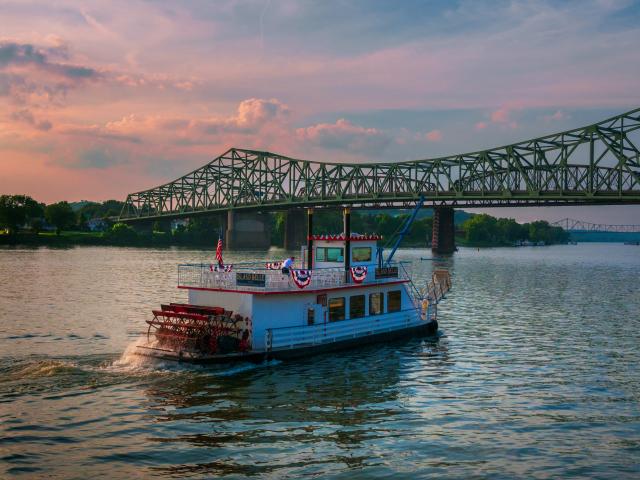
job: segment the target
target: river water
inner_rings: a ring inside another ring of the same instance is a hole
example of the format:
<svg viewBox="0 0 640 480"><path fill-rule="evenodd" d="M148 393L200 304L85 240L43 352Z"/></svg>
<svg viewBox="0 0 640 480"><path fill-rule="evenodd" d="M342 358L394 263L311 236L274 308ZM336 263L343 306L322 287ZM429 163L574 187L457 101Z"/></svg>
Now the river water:
<svg viewBox="0 0 640 480"><path fill-rule="evenodd" d="M206 368L144 363L127 351L140 335L151 308L168 301L186 301L186 293L175 288L178 263L208 261L214 252L183 249L90 248L54 249L0 248L0 477L47 478L241 478L249 476L276 478L559 478L637 478L640 474L640 247L613 243L529 248L462 249L451 258L434 261L427 250L400 250L398 258L415 261L415 277L426 279L435 265L450 268L455 286L440 308L441 339L434 341L414 339L288 362ZM284 251L227 254L227 260L282 259Z"/></svg>

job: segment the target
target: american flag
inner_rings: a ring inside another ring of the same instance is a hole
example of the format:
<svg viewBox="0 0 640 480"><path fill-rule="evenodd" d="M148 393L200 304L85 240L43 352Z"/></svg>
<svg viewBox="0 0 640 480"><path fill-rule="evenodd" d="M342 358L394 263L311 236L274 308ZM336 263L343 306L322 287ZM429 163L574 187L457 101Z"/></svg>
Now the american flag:
<svg viewBox="0 0 640 480"><path fill-rule="evenodd" d="M217 259L219 265L221 266L223 265L222 250L222 242L221 238L219 238L216 249L216 261Z"/></svg>

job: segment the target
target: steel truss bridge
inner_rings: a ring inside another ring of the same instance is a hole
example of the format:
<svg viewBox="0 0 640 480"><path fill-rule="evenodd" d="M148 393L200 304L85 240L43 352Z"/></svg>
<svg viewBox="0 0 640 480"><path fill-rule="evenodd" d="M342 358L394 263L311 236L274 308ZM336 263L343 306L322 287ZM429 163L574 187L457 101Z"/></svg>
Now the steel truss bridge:
<svg viewBox="0 0 640 480"><path fill-rule="evenodd" d="M561 227L565 230L570 231L597 232L633 233L640 233L640 225L624 225L620 224L614 225L592 223L568 218L566 218L552 223L552 225Z"/></svg>
<svg viewBox="0 0 640 480"><path fill-rule="evenodd" d="M366 163L329 163L295 159L267 152L232 148L206 165L176 180L154 188L128 195L119 220L128 221L186 217L230 210L275 210L309 206L406 207L415 205L422 194L433 205L468 206L519 206L573 204L640 204L640 108L588 126L487 150L432 159L398 162Z"/></svg>

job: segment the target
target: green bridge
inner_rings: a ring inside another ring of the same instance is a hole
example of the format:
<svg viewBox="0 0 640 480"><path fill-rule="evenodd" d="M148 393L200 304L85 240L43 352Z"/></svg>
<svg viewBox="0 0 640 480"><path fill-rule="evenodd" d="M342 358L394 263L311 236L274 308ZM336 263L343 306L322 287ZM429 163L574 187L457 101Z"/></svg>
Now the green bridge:
<svg viewBox="0 0 640 480"><path fill-rule="evenodd" d="M232 148L206 165L176 180L151 189L129 194L119 221L140 222L231 212L228 220L232 226L234 213L244 211L263 212L273 210L288 210L303 207L350 206L359 207L412 207L421 196L426 197L426 204L447 213L454 206L478 207L586 204L640 204L640 136L640 108L591 125L487 150L438 158L399 162L361 163L336 163L299 160L267 152Z"/></svg>

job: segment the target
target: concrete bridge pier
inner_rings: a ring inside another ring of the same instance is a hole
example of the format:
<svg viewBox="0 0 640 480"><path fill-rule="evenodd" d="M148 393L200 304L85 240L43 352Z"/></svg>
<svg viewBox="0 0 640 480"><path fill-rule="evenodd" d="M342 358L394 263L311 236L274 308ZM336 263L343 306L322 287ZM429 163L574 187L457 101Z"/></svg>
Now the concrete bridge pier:
<svg viewBox="0 0 640 480"><path fill-rule="evenodd" d="M271 237L268 227L268 219L265 214L252 212L241 213L230 210L227 213L227 222L225 236L225 249L234 250L267 249L270 247Z"/></svg>
<svg viewBox="0 0 640 480"><path fill-rule="evenodd" d="M153 226L155 222L151 220L146 220L142 221L138 221L128 224L136 231L137 234L142 235L151 235L153 231Z"/></svg>
<svg viewBox="0 0 640 480"><path fill-rule="evenodd" d="M306 225L307 219L304 210L298 209L287 210L286 214L284 228L284 248L287 250L294 250L299 249L302 245L306 244Z"/></svg>
<svg viewBox="0 0 640 480"><path fill-rule="evenodd" d="M154 222L153 222L152 226L154 230L157 228L162 232L171 233L172 228L172 221L168 219L161 219L163 220L158 220Z"/></svg>
<svg viewBox="0 0 640 480"><path fill-rule="evenodd" d="M434 253L445 254L449 254L455 252L455 236L454 211L453 207L443 206L434 206L432 239L432 250Z"/></svg>

